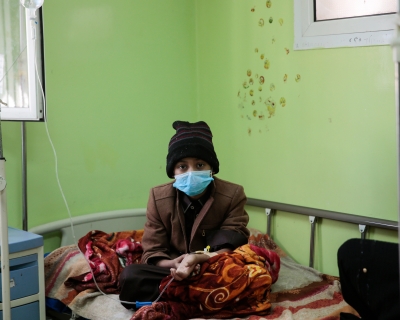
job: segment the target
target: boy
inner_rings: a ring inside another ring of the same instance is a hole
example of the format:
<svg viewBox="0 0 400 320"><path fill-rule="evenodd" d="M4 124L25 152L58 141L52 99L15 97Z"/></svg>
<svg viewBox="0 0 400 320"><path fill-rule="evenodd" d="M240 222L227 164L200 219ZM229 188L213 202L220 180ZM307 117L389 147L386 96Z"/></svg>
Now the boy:
<svg viewBox="0 0 400 320"><path fill-rule="evenodd" d="M162 279L170 273L176 281L187 278L192 272L196 272L196 266L205 261L211 256L224 252L233 250L248 242L249 231L246 227L249 219L244 207L246 202L246 198L243 187L214 177L219 171L219 163L212 142L212 134L208 125L203 121L192 123L181 121L174 121L173 127L176 131L169 143L166 170L168 177L176 179L175 181L155 187L151 189L147 207L147 216L142 243L143 249L142 264L130 265L123 270L120 277L121 290L120 301L154 301L159 295L158 287ZM126 308L131 308L135 305L122 303Z"/></svg>

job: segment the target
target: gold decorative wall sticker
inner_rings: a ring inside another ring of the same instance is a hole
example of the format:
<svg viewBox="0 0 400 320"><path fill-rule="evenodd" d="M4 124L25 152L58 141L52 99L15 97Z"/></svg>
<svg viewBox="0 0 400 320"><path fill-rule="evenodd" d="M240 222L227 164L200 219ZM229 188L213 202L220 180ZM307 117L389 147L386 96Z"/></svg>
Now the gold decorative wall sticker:
<svg viewBox="0 0 400 320"><path fill-rule="evenodd" d="M265 101L269 115L268 118L270 118L275 115L275 110L276 108L274 100L270 97Z"/></svg>
<svg viewBox="0 0 400 320"><path fill-rule="evenodd" d="M268 105L270 106L266 107L268 108L269 115L268 118L270 118L275 115L275 106Z"/></svg>
<svg viewBox="0 0 400 320"><path fill-rule="evenodd" d="M296 51L291 50L289 44L283 41L285 38L283 32L287 32L284 22L283 16L279 17L279 12L275 13L276 5L272 9L272 0L265 0L265 7L261 7L257 8L257 15L251 17L253 31L258 30L262 44L255 42L250 46L250 51L256 55L252 55L253 61L249 60L248 68L245 68L243 74L246 73L246 77L239 84L237 92L239 115L243 120L254 120L242 128L247 130L249 136L257 132L262 133L266 133L271 130L266 123L279 121L279 117L285 115L282 109L288 106L286 98L290 98L291 82L286 86L279 85L282 80L286 84L294 79L298 83L301 79L300 75L293 72L290 74L284 72L289 71L286 64L281 59L284 55L287 62L297 55ZM249 6L246 10L250 9L253 14L256 10L254 3L253 6ZM278 108L278 118L275 117ZM256 121L258 118L261 122Z"/></svg>

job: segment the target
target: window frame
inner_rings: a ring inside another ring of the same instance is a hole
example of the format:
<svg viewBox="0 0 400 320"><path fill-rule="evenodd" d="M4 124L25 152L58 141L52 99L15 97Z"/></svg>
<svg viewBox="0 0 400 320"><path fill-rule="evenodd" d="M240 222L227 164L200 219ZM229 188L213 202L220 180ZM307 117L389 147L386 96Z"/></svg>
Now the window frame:
<svg viewBox="0 0 400 320"><path fill-rule="evenodd" d="M40 7L36 12L36 19L37 23L33 32L32 28L29 10L20 6L20 15L21 19L24 19L25 27L21 29L20 35L21 51L27 51L20 53L26 55L27 59L28 99L28 107L9 107L1 104L1 121L9 120L12 121L42 121L44 117L44 104L42 90L44 91L44 86L43 37L42 12ZM35 62L35 56L36 58L37 70L39 74L40 82L42 85L42 89L37 78ZM5 62L4 63L4 73L7 72ZM35 37L32 33L35 32ZM24 44L27 47L24 49Z"/></svg>
<svg viewBox="0 0 400 320"><path fill-rule="evenodd" d="M397 14L389 14L332 20L318 21L314 21L314 0L294 0L294 50L302 50L322 48L353 47L379 45L390 45L394 39L395 33Z"/></svg>

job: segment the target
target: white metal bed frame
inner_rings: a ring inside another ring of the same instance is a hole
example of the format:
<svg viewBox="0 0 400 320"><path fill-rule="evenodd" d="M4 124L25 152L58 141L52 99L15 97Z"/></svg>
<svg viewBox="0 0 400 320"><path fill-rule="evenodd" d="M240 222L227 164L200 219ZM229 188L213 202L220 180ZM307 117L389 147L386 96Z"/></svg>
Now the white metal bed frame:
<svg viewBox="0 0 400 320"><path fill-rule="evenodd" d="M361 234L361 238L365 238L368 227L378 228L399 231L398 222L396 221L387 220L349 214L300 206L292 205L269 201L249 198L246 205L265 208L267 216L267 234L271 235L271 222L273 214L275 214L279 211L281 211L309 216L311 227L309 263L310 268L314 266L314 255L315 233L315 227L318 219L323 219L334 220L342 222L351 223L357 225Z"/></svg>
<svg viewBox="0 0 400 320"><path fill-rule="evenodd" d="M106 232L110 232L128 230L142 229L146 220L146 208L140 208L136 209L130 209L110 211L90 214L74 217L72 217L73 229L71 227L71 220L70 218L52 222L32 228L28 231L43 235L57 231L61 231L61 246L77 243L78 239L86 234L91 230L100 230ZM281 211L308 216L311 225L309 266L314 267L314 257L315 227L318 219L327 219L350 223L357 225L361 234L361 238L365 238L368 227L379 228L398 231L398 222L394 221L374 218L312 208L292 205L252 198L248 198L247 205L257 207L264 208L267 215L267 220L266 233L271 235L272 216Z"/></svg>
<svg viewBox="0 0 400 320"><path fill-rule="evenodd" d="M110 211L95 213L74 217L52 222L29 229L30 232L43 235L57 231L61 231L61 246L73 244L77 242L79 238L85 235L92 230L98 230L106 232L111 232L129 230L143 229L146 219L146 208L139 208L135 209L129 209ZM71 227L71 219L73 224L73 230Z"/></svg>

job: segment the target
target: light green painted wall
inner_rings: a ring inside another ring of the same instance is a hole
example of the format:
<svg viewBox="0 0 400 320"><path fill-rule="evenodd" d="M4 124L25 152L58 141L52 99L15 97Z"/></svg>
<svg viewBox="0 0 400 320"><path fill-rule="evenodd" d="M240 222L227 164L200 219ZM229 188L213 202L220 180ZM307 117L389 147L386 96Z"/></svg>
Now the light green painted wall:
<svg viewBox="0 0 400 320"><path fill-rule="evenodd" d="M398 221L397 204L396 113L395 106L394 68L391 47L385 46L294 51L294 18L293 1L272 1L271 9L266 7L266 1L197 1L198 77L200 118L209 118L221 164L220 177L243 184L248 197ZM308 264L310 228L308 218L280 212L273 226L273 237L301 263ZM359 237L358 227L334 222L324 221L318 224L315 267L337 275L336 258L337 248L349 237ZM264 210L250 208L251 219L250 226L264 228L266 221ZM397 242L397 233L388 232L379 235L374 231L368 236ZM275 108L270 107L271 115L267 105L269 100L275 103ZM264 68L265 60L269 60L269 69ZM285 107L280 102L282 96L286 102ZM264 83L260 84L260 77L264 76Z"/></svg>
<svg viewBox="0 0 400 320"><path fill-rule="evenodd" d="M266 8L265 1L207 0L196 1L172 0L142 2L129 0L108 1L75 0L67 2L48 1L44 4L46 80L49 131L57 151L60 181L73 216L92 212L146 206L149 187L167 181L164 168L168 142L173 132L171 124L174 120L206 120L213 130L215 147L221 164L219 177L245 185L246 194L250 197L388 219L397 220L396 149L394 72L391 49L387 46L303 51L293 51L293 1L273 1L270 9ZM29 227L69 217L56 182L54 158L43 123L27 123L28 162ZM9 221L11 226L21 227L21 136L19 123L3 123L3 135L7 169ZM298 261L307 265L310 228L308 218L280 212L273 224L273 238ZM327 273L337 274L336 253L338 246L349 236L359 237L357 227L325 221L317 225L316 267ZM262 229L267 224L263 209L249 207L250 226ZM397 234L372 230L368 237L397 242ZM57 247L57 236L46 238L45 251ZM275 103L275 113L270 119L265 100L271 98ZM254 87L255 106L251 104L250 91ZM268 71L263 67L266 58L271 63ZM286 107L281 107L280 97L286 98ZM260 75L265 77L264 85L259 84ZM275 84L275 91L270 91L271 83ZM283 82L284 73L288 75L287 82ZM260 19L264 19L264 26L259 26ZM245 80L250 88L242 87ZM301 81L294 81L298 73ZM249 86L250 76L254 84Z"/></svg>
<svg viewBox="0 0 400 320"><path fill-rule="evenodd" d="M177 119L186 119L192 121L196 120L195 59L194 3L182 0L160 1L139 1L123 0L113 1L73 0L68 2L56 1L46 1L43 7L44 23L48 128L58 156L59 178L73 216L102 211L146 206L149 190L152 186L168 181L165 171L165 161L169 139L173 135L172 122ZM28 190L29 227L69 217L58 187L55 174L55 161L43 123L27 123ZM4 123L3 128L5 154L7 161L9 225L22 228L21 179L21 139L19 123ZM46 238L46 250L53 249L56 242Z"/></svg>

